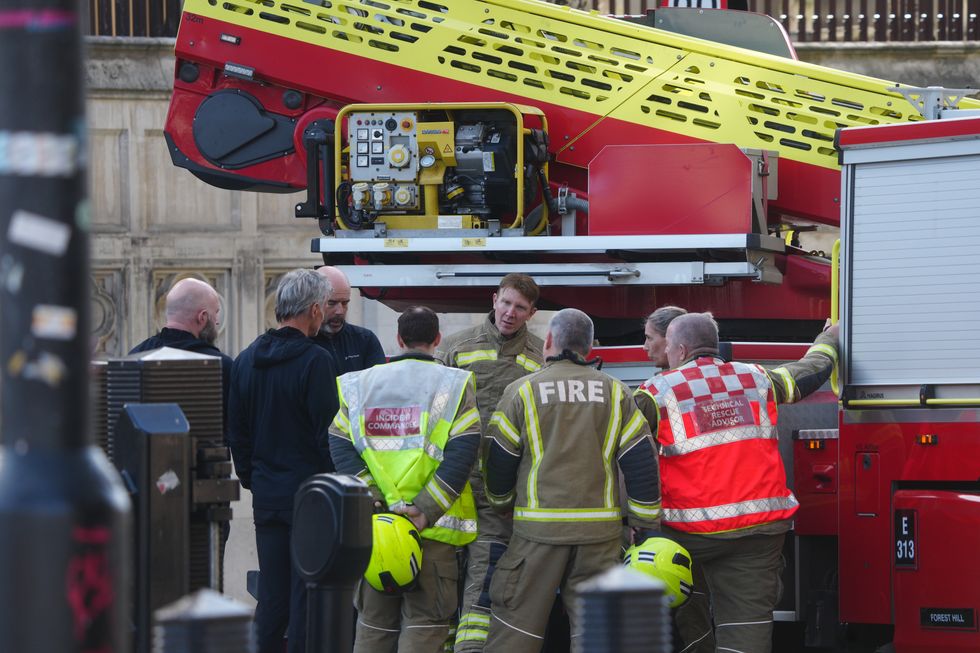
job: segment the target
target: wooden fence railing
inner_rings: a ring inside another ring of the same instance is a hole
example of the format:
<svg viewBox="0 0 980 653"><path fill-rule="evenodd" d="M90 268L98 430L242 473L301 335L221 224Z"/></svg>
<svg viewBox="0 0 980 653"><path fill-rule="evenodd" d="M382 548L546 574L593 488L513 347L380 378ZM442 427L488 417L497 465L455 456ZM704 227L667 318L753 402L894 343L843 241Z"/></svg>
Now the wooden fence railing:
<svg viewBox="0 0 980 653"><path fill-rule="evenodd" d="M181 0L88 0L86 8L88 12L87 21L89 34L101 36L148 37L171 37L176 36L181 10Z"/></svg>
<svg viewBox="0 0 980 653"><path fill-rule="evenodd" d="M794 42L904 42L927 41L980 41L980 0L747 0L750 10L768 14L780 21ZM180 16L181 0L87 0L89 34L105 36L175 36ZM642 14L660 4L657 0L562 0L563 4L615 14Z"/></svg>
<svg viewBox="0 0 980 653"><path fill-rule="evenodd" d="M980 39L980 25L977 18L980 13L980 0L806 0L802 2L787 0L749 0L752 10L771 15L782 23L794 42L918 42L941 41L974 41Z"/></svg>

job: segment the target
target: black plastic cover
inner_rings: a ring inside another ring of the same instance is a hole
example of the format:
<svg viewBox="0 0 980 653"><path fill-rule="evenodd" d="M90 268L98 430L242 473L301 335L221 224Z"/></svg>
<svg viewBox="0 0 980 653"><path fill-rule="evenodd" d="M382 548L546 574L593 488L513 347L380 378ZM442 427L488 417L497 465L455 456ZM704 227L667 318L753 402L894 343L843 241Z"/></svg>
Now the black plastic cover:
<svg viewBox="0 0 980 653"><path fill-rule="evenodd" d="M294 568L303 580L312 583L351 584L363 575L371 556L373 501L367 486L354 476L331 474L319 474L308 479L295 494L291 550Z"/></svg>
<svg viewBox="0 0 980 653"><path fill-rule="evenodd" d="M293 119L267 112L258 100L246 92L237 89L217 91L203 101L196 112L193 125L194 141L202 155L212 164L230 169L238 169L290 154L294 152L293 135L295 125Z"/></svg>

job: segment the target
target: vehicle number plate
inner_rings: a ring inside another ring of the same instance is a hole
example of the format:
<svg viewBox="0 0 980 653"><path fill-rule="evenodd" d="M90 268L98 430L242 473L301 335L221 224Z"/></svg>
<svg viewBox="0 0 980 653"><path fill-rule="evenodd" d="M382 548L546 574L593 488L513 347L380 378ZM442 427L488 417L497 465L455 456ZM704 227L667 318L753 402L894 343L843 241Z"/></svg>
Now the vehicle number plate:
<svg viewBox="0 0 980 653"><path fill-rule="evenodd" d="M917 567L918 554L915 518L915 510L895 510L894 564L896 568L913 569Z"/></svg>

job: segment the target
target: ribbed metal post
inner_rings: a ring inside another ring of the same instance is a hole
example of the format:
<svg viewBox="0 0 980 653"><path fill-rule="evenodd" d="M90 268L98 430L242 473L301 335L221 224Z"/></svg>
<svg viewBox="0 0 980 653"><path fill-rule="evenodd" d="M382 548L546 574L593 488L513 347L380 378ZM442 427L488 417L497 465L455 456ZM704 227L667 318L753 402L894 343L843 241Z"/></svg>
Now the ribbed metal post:
<svg viewBox="0 0 980 653"><path fill-rule="evenodd" d="M129 589L128 498L103 452L93 445L90 430L88 209L85 197L85 128L79 5L72 0L0 0L0 123L0 421L0 649L20 653L116 653L129 651Z"/></svg>
<svg viewBox="0 0 980 653"><path fill-rule="evenodd" d="M615 567L577 587L578 596L575 605L578 626L581 635L573 638L573 653L606 653L613 651L620 653L669 653L671 649L671 630L668 603L662 583L638 572L621 567Z"/></svg>

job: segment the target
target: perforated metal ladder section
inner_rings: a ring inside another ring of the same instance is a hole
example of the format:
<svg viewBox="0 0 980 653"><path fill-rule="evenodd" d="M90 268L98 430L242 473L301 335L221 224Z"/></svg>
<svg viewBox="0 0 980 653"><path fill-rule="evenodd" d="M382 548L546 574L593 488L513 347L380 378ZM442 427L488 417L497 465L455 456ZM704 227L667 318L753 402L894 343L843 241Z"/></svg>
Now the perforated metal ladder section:
<svg viewBox="0 0 980 653"><path fill-rule="evenodd" d="M264 31L441 76L603 116L609 116L702 140L779 150L781 156L828 168L838 168L833 139L836 128L920 119L898 94L884 91L892 83L647 28L598 15L530 0L352 0L344 1L322 0L185 0L185 11L195 11ZM963 107L980 107L980 102L965 100Z"/></svg>

